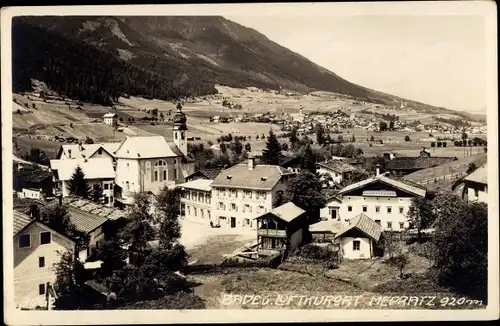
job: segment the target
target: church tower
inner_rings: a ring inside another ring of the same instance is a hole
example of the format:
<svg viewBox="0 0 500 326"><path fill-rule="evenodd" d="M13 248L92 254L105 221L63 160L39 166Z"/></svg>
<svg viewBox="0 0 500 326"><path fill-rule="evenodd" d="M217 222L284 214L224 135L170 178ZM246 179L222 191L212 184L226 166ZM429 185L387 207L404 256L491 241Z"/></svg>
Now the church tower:
<svg viewBox="0 0 500 326"><path fill-rule="evenodd" d="M182 112L182 108L179 106L176 113L174 114L173 121L173 136L174 142L178 149L187 157L187 132L186 117L184 113Z"/></svg>

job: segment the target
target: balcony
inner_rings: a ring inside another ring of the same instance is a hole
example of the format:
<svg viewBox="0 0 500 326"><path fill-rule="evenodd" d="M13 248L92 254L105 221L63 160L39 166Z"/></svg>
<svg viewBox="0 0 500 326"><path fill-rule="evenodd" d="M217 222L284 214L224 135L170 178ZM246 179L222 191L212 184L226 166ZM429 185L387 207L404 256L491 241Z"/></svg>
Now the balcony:
<svg viewBox="0 0 500 326"><path fill-rule="evenodd" d="M275 237L284 238L288 237L287 236L286 230L267 229L258 229L257 232L258 236Z"/></svg>

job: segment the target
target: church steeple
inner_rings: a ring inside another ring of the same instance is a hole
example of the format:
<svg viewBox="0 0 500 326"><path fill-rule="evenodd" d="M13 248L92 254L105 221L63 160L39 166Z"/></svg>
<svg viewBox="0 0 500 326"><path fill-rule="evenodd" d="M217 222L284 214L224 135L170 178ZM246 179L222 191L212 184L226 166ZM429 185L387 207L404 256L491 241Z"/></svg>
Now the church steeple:
<svg viewBox="0 0 500 326"><path fill-rule="evenodd" d="M181 152L187 157L187 127L186 122L187 120L185 115L182 111L182 107L179 102L179 104L177 107L177 111L174 115L172 121L173 119L173 134L174 142Z"/></svg>

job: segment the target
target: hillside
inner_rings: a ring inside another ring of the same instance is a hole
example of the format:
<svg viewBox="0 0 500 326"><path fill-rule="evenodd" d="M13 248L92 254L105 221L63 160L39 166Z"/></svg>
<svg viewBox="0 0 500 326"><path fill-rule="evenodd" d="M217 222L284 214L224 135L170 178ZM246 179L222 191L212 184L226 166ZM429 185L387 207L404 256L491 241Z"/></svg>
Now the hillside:
<svg viewBox="0 0 500 326"><path fill-rule="evenodd" d="M254 86L263 89L286 89L306 93L318 90L342 94L355 99L395 106L404 101L414 110L429 113L447 113L456 112L404 99L356 85L323 68L304 57L281 46L255 30L245 27L219 16L164 16L88 17L66 16L62 17L36 16L14 18L13 23L13 44L14 92L29 90L29 77L45 81L51 88L70 97L95 103L110 104L123 94L168 100L216 93L215 84L239 88ZM457 113L465 119L471 115Z"/></svg>

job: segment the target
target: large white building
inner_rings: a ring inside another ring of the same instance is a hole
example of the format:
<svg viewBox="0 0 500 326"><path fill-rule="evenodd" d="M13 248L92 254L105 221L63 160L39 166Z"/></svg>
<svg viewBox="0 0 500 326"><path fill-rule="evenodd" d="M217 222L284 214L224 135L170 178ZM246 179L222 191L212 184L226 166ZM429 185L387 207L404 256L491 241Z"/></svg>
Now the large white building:
<svg viewBox="0 0 500 326"><path fill-rule="evenodd" d="M198 179L178 185L182 190L181 201L181 216L190 219L201 221L208 225L212 221L211 208L211 184L214 180L204 179Z"/></svg>
<svg viewBox="0 0 500 326"><path fill-rule="evenodd" d="M285 193L287 179L296 175L282 167L274 165L255 165L255 158L250 158L246 164L239 164L222 171L211 184L212 192L211 204L212 206L212 217L216 225L233 228L240 227L256 229L256 224L254 218L266 212L270 211L273 207L273 201L279 192Z"/></svg>
<svg viewBox="0 0 500 326"><path fill-rule="evenodd" d="M320 215L325 216L335 217L344 224L350 222L348 221L362 213L370 218L380 225L383 230L401 231L409 227L409 223L407 217L408 210L412 203L412 199L416 197L425 197L427 193L426 189L420 186L392 179L383 174L379 174L362 181L352 184L344 188L331 199ZM335 214L331 212L330 209L335 210Z"/></svg>
<svg viewBox="0 0 500 326"><path fill-rule="evenodd" d="M195 168L193 160L188 157L187 148L187 133L186 116L179 108L173 119L173 142L169 142L162 136L131 136L118 143L63 145L60 149L56 160L51 160L51 167L55 172L56 181L61 185L62 196L68 196L67 186L69 178L74 172L76 166L80 166L84 171L86 177L92 184L101 183L107 195L109 204L113 205L114 200L127 204L132 203L134 194L141 192L151 192L156 194L164 185L171 186L184 182L186 177L194 173Z"/></svg>
<svg viewBox="0 0 500 326"><path fill-rule="evenodd" d="M104 123L108 125L113 126L117 125L118 121L118 115L114 113L106 113L103 117Z"/></svg>

